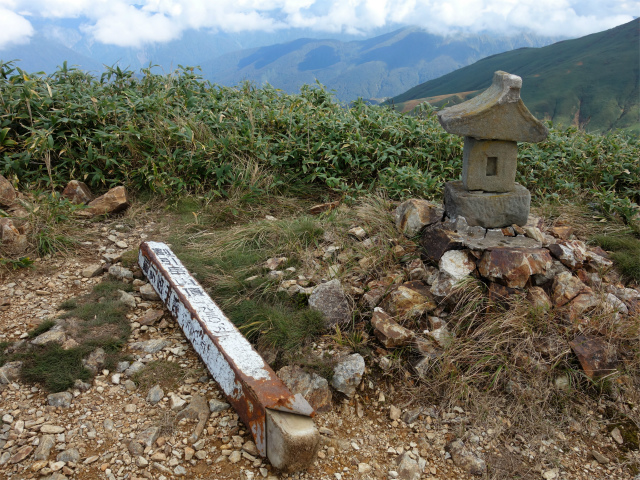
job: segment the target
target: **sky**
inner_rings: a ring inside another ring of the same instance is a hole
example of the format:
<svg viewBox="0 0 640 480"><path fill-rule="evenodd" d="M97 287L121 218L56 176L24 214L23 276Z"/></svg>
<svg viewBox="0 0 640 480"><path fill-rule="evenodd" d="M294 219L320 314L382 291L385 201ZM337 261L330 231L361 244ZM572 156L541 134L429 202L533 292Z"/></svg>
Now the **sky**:
<svg viewBox="0 0 640 480"><path fill-rule="evenodd" d="M294 27L330 33L366 34L372 29L391 25L417 25L435 34L475 33L485 31L502 34L534 33L549 36L577 37L605 30L630 21L640 14L640 0L138 0L134 2L122 0L0 0L0 48L27 43L44 23L73 19L79 30L78 34L90 37L93 41L123 47L137 47L179 39L184 32L191 29L232 32L257 31L273 32Z"/></svg>

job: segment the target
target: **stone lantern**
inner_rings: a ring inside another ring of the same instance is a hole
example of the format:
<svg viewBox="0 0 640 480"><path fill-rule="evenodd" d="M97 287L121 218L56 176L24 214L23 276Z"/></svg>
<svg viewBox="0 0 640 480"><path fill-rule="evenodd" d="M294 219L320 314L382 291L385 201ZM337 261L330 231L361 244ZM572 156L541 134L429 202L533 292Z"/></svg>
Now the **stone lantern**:
<svg viewBox="0 0 640 480"><path fill-rule="evenodd" d="M462 179L446 183L444 196L445 212L449 219L464 216L470 226L481 226L485 228L500 228L514 224L526 225L530 206L530 193L525 187L515 182L517 162L517 142L541 142L548 136L548 129L531 114L520 98L521 77L497 70L494 75L492 84L485 92L466 102L438 111L438 119L445 130L450 133L464 136L463 166Z"/></svg>

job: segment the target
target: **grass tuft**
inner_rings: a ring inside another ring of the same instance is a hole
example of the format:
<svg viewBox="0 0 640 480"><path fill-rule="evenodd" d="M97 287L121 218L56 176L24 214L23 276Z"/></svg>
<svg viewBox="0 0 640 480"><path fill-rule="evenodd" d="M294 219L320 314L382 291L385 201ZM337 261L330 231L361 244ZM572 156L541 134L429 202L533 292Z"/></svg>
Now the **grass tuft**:
<svg viewBox="0 0 640 480"><path fill-rule="evenodd" d="M593 241L607 251L613 251L611 257L618 267L623 275L627 278L640 282L640 239L630 235L598 235L593 238Z"/></svg>
<svg viewBox="0 0 640 480"><path fill-rule="evenodd" d="M305 308L297 310L286 304L278 304L272 305L251 300L247 300L242 302L229 312L231 320L248 338L255 341L259 338L261 342L270 347L276 347L280 350L287 352L298 349L308 341L320 335L325 329L322 313Z"/></svg>
<svg viewBox="0 0 640 480"><path fill-rule="evenodd" d="M73 298L72 299L68 299L63 302L59 307L59 310L70 310L74 309L78 307L77 299Z"/></svg>
<svg viewBox="0 0 640 480"><path fill-rule="evenodd" d="M133 267L133 266L137 265L138 259L138 249L134 249L126 251L122 255L121 262L124 267L129 268Z"/></svg>
<svg viewBox="0 0 640 480"><path fill-rule="evenodd" d="M109 280L104 280L93 287L93 299L97 296L111 296L113 299L115 294L116 296L118 290L122 290L128 292L132 292L134 287L130 284L126 284L121 282Z"/></svg>
<svg viewBox="0 0 640 480"><path fill-rule="evenodd" d="M126 317L127 309L125 305L118 301L118 290L131 289L130 285L118 282L106 281L95 286L92 292L87 295L64 302L61 309L67 310L58 317L65 323L65 332L78 343L77 347L65 350L60 345L52 344L30 348L26 344L15 352L8 355L1 353L0 358L3 362L20 359L24 362L21 375L24 381L42 383L48 390L56 392L71 388L76 379L86 380L91 378L91 373L82 365L82 359L97 348L103 348L107 354L105 368L112 370L122 358L121 351L131 332L130 324ZM35 337L50 329L57 323L53 320L47 320L29 333L29 338Z"/></svg>
<svg viewBox="0 0 640 480"><path fill-rule="evenodd" d="M83 366L82 361L83 355L87 352L82 348L77 348L65 350L58 344L48 344L33 349L27 353L23 353L18 356L23 362L21 373L22 379L27 382L40 383L53 392L59 392L71 388L77 379L85 381L91 379L91 373Z"/></svg>
<svg viewBox="0 0 640 480"><path fill-rule="evenodd" d="M50 319L44 321L39 325L33 329L28 333L28 338L34 338L48 331L55 326L56 322Z"/></svg>

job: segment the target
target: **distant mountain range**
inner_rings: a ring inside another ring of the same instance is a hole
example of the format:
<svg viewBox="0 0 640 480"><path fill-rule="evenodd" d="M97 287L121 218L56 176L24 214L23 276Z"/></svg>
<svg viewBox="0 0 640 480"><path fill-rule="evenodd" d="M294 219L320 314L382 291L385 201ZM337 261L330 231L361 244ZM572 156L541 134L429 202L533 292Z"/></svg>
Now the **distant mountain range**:
<svg viewBox="0 0 640 480"><path fill-rule="evenodd" d="M536 117L549 119L565 125L575 125L591 131L605 131L613 129L621 129L640 134L640 20L636 19L628 23L606 31L575 39L563 41L540 48L522 48L482 59L475 63L414 87L389 101L401 110L408 111L425 100L437 106L459 103L480 93L490 85L494 71L503 70L523 77L522 100Z"/></svg>
<svg viewBox="0 0 640 480"><path fill-rule="evenodd" d="M304 38L285 43L229 53L202 65L204 76L219 84L232 86L247 79L260 85L266 83L289 92L296 92L304 84L313 84L317 80L334 91L338 100L351 101L361 97L367 99L383 99L423 81L435 78L476 61L483 57L515 48L547 45L555 39L530 35L520 35L516 37L504 37L488 35L470 35L455 37L444 37L431 34L417 27L407 27L365 40L353 41L323 40Z"/></svg>
<svg viewBox="0 0 640 480"><path fill-rule="evenodd" d="M35 25L37 33L28 44L16 46L0 51L0 61L20 59L18 66L28 72L52 72L64 62L95 73L104 71L104 65L117 65L137 70L152 63L160 66L162 72L170 72L178 66L201 66L204 78L223 85L233 86L247 79L259 85L266 83L291 93L297 92L303 84L314 84L316 79L334 91L339 100L347 102L358 98L381 99L398 94L419 83L438 77L489 55L521 47L536 47L550 44L558 38L523 35L507 37L486 34L445 37L430 34L417 27L376 29L377 36L363 40L361 36L342 34L330 39L317 39L321 33L308 30L287 30L270 33L258 32L231 33L199 31L187 31L179 40L137 48L126 48L98 43L82 33L77 20L68 19Z"/></svg>
<svg viewBox="0 0 640 480"><path fill-rule="evenodd" d="M123 68L127 67L136 71L153 63L167 73L175 69L178 65L189 66L197 66L230 52L290 41L303 37L307 38L324 37L326 34L308 29L285 29L272 32L251 32L229 33L220 31L198 30L189 30L184 32L181 38L169 42L144 45L140 47L123 47L96 42L82 31L80 19L46 19L32 18L32 22L36 33L27 44L13 46L0 50L0 59L4 61L20 59L19 67L28 72L42 71L51 73L66 60L69 66L76 65L85 71L102 72L105 66L117 65ZM335 39L342 41L361 39L362 35L346 34L335 34ZM396 25L372 30L372 35L379 35L397 29Z"/></svg>

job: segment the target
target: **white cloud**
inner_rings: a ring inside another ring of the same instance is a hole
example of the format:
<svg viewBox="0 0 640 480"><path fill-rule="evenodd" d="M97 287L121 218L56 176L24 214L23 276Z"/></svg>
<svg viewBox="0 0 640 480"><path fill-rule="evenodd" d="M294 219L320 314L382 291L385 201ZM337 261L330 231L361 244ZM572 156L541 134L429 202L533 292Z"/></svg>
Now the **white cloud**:
<svg viewBox="0 0 640 480"><path fill-rule="evenodd" d="M34 30L30 22L24 17L5 7L0 2L0 50L8 46L18 44L27 43Z"/></svg>
<svg viewBox="0 0 640 480"><path fill-rule="evenodd" d="M99 42L124 46L139 46L146 43L166 42L179 37L184 30L206 28L232 32L263 30L267 31L295 27L330 32L362 32L391 23L419 25L434 33L446 34L464 32L492 31L502 33L532 32L545 35L579 36L607 29L631 20L640 9L640 0L135 0L0 0L0 49L10 41L23 41L34 33L28 17L61 18L83 18L83 29Z"/></svg>
<svg viewBox="0 0 640 480"><path fill-rule="evenodd" d="M166 42L178 38L182 30L177 22L171 17L159 12L148 11L117 2L110 11L97 19L94 24L88 24L81 26L82 30L92 35L98 42L126 47L127 46L139 46L143 43Z"/></svg>

